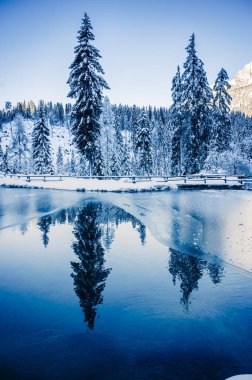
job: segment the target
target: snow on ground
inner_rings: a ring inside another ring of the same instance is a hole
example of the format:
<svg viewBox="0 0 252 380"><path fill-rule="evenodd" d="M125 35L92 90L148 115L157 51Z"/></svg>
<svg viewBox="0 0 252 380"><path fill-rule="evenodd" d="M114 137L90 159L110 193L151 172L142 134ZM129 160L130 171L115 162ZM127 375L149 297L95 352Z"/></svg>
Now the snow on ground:
<svg viewBox="0 0 252 380"><path fill-rule="evenodd" d="M125 179L115 180L81 179L83 178L63 178L62 180L56 179L50 179L45 182L41 179L32 179L31 182L27 182L25 178L11 178L7 176L0 175L0 186L4 185L9 186L21 186L33 188L35 187L49 189L80 191L131 191L150 190L154 190L158 187L167 190L171 189L167 182L153 181L147 180L134 183L130 180Z"/></svg>
<svg viewBox="0 0 252 380"><path fill-rule="evenodd" d="M111 179L106 180L75 178L77 177L63 177L60 181L58 177L47 177L45 182L42 178L31 179L31 182L27 182L26 177L19 177L21 178L6 176L0 173L0 186L26 187L33 188L35 187L49 189L80 191L103 191L126 192L151 191L161 191L173 189L177 189L177 186L185 185L183 179L178 180L166 181L163 178L150 180L149 179L143 180L137 180L135 184L131 179L117 179L119 180ZM224 185L227 189L230 187L239 185L238 181L231 178L229 182L225 184L223 179L216 180L208 180L207 185L223 188ZM204 180L187 180L186 185L204 186Z"/></svg>

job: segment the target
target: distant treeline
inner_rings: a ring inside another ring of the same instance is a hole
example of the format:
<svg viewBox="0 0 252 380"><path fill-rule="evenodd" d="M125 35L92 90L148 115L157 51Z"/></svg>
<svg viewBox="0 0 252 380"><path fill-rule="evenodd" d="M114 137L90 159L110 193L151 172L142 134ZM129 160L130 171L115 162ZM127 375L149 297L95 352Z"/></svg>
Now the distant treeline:
<svg viewBox="0 0 252 380"><path fill-rule="evenodd" d="M178 167L177 155L174 151L176 144L176 130L174 126L174 113L171 108L163 108L149 107L144 109L136 106L110 105L109 98L104 98L100 120L100 133L97 143L100 152L95 162L94 169L94 175L121 175L140 174L171 175L182 174L187 171ZM0 111L0 140L3 125L10 130L11 143L9 147L1 146L0 151L0 164L1 170L20 172L34 171L39 173L48 172L76 175L88 175L88 162L75 150L71 150L71 158L66 157L63 148L59 147L55 164L52 165L52 156L39 158L39 168L33 165L34 151L36 147L36 140L32 143L26 133L26 120L36 124L39 120L39 110L42 104L43 111L42 116L45 128L54 128L54 126L65 128L71 133L71 123L72 107L70 103L66 104L49 102L45 103L41 102L37 105L32 101L19 103L13 107L8 101L5 108ZM210 143L202 170L213 171L221 170L231 174L249 174L252 157L252 118L238 112L229 112L230 121L228 142L222 151L217 153L215 147ZM182 129L180 138L186 148L186 130ZM50 143L50 133L48 133L48 148L46 153L50 153L53 148ZM182 145L179 149L180 154L184 154ZM29 142L33 148L28 149ZM41 154L39 145L37 150Z"/></svg>

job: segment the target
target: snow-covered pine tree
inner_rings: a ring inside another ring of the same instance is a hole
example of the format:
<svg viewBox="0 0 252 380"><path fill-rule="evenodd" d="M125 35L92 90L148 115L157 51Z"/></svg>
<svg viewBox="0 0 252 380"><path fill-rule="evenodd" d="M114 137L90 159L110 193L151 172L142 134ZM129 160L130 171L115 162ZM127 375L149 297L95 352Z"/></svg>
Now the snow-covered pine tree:
<svg viewBox="0 0 252 380"><path fill-rule="evenodd" d="M124 131L123 145L122 154L121 169L120 171L121 175L126 176L132 174L132 162L131 158L132 146L130 137L128 131Z"/></svg>
<svg viewBox="0 0 252 380"><path fill-rule="evenodd" d="M93 175L98 176L104 176L105 171L104 162L102 154L101 143L100 139L99 139L96 144L96 153L94 161Z"/></svg>
<svg viewBox="0 0 252 380"><path fill-rule="evenodd" d="M222 68L218 74L217 78L214 85L214 89L213 112L213 138L215 142L214 146L217 152L222 152L228 148L230 143L230 127L231 123L230 116L230 105L232 98L228 92L231 87L228 81L229 78L225 69Z"/></svg>
<svg viewBox="0 0 252 380"><path fill-rule="evenodd" d="M153 168L153 172L156 175L162 175L164 171L164 163L166 147L166 143L164 134L165 132L165 125L167 121L164 116L162 109L156 110L158 109L154 108L151 113L152 117L150 124L152 132L152 154ZM150 115L150 110L149 113Z"/></svg>
<svg viewBox="0 0 252 380"><path fill-rule="evenodd" d="M181 103L182 87L180 71L180 67L178 65L176 74L172 82L172 97L173 103L170 109L170 122L172 129L171 155L171 174L174 176L181 174L181 162L182 156L181 158L182 126L182 114Z"/></svg>
<svg viewBox="0 0 252 380"><path fill-rule="evenodd" d="M40 174L46 174L51 173L52 169L51 145L49 138L50 132L45 120L44 107L43 102L40 102L37 113L36 118L35 126L32 133L32 150L33 164L35 173Z"/></svg>
<svg viewBox="0 0 252 380"><path fill-rule="evenodd" d="M14 125L13 133L13 137L11 143L9 147L9 157L11 165L12 171L14 173L23 173L27 171L28 165L29 148L28 147L28 138L25 132L24 123L23 117L18 114L15 118L13 123Z"/></svg>
<svg viewBox="0 0 252 380"><path fill-rule="evenodd" d="M27 107L27 117L29 118L33 118L34 114L35 114L36 108L35 104L32 100L28 102Z"/></svg>
<svg viewBox="0 0 252 380"><path fill-rule="evenodd" d="M138 132L139 124L139 117L140 113L138 107L137 109L136 105L133 105L131 114L130 123L131 135L133 159L133 172L136 174L138 170L138 158L136 144L136 140Z"/></svg>
<svg viewBox="0 0 252 380"><path fill-rule="evenodd" d="M8 173L10 172L9 161L9 153L8 155L9 150L7 147L4 154L3 153L2 166L2 170L4 173Z"/></svg>
<svg viewBox="0 0 252 380"><path fill-rule="evenodd" d="M144 107L141 111L139 118L139 123L138 121L139 126L136 135L136 148L138 153L139 161L138 160L140 174L142 175L150 175L152 172L152 161L151 144L151 140L150 127L147 113L145 108Z"/></svg>
<svg viewBox="0 0 252 380"><path fill-rule="evenodd" d="M156 119L152 118L151 122L152 128L152 153L153 169L153 173L156 175L160 175L161 159L160 154L160 150L159 131L159 124Z"/></svg>
<svg viewBox="0 0 252 380"><path fill-rule="evenodd" d="M116 157L116 161L114 164L118 169L118 174L120 175L122 172L122 166L124 150L124 144L122 132L121 125L118 114L114 112L115 118L114 124L115 134L115 143ZM115 170L116 169L112 168L112 172L115 172Z"/></svg>
<svg viewBox="0 0 252 380"><path fill-rule="evenodd" d="M5 108L7 116L9 120L10 126L11 137L13 137L13 136L12 121L11 123L13 111L12 107L12 103L10 101L6 101L5 104Z"/></svg>
<svg viewBox="0 0 252 380"><path fill-rule="evenodd" d="M164 108L160 108L158 112L158 135L159 141L160 163L160 167L159 174L166 176L170 173L170 167L171 145L171 130L170 126L167 112Z"/></svg>
<svg viewBox="0 0 252 380"><path fill-rule="evenodd" d="M85 159L82 155L78 154L77 159L77 175L82 176L87 176L87 163Z"/></svg>
<svg viewBox="0 0 252 380"><path fill-rule="evenodd" d="M230 139L233 143L235 142L239 144L242 154L250 160L252 159L252 117L250 116L245 116L245 115L238 112L234 113L232 111L231 116L231 134ZM237 125L235 129L235 127L233 124ZM236 119L235 123L234 122Z"/></svg>
<svg viewBox="0 0 252 380"><path fill-rule="evenodd" d="M193 33L186 48L188 55L184 65L184 72L182 76L182 94L183 122L189 140L187 143L186 152L182 152L185 156L184 163L184 169L186 173L198 173L202 168L207 155L207 150L209 139L209 131L211 126L210 109L212 98L212 92L208 84L203 62L197 57L195 46L195 37Z"/></svg>
<svg viewBox="0 0 252 380"><path fill-rule="evenodd" d="M117 149L114 149L112 153L111 160L111 164L110 168L111 174L112 176L116 176L120 175L121 167L119 164L118 156L117 151Z"/></svg>
<svg viewBox="0 0 252 380"><path fill-rule="evenodd" d="M64 170L64 162L62 148L60 145L58 148L56 159L56 166L57 174L63 174Z"/></svg>
<svg viewBox="0 0 252 380"><path fill-rule="evenodd" d="M114 114L111 107L110 102L108 97L105 97L103 102L101 118L100 119L101 130L100 131L100 141L101 151L104 162L104 175L112 175L111 169L112 165L112 156L116 157L115 134L115 121Z"/></svg>
<svg viewBox="0 0 252 380"><path fill-rule="evenodd" d="M70 87L69 97L76 99L72 112L73 122L72 129L74 136L74 140L81 154L89 161L90 175L93 175L93 165L96 153L96 142L100 133L100 124L99 120L102 110L102 93L103 89L110 89L102 76L104 73L99 61L101 57L100 53L91 43L95 38L92 32L92 26L88 15L85 13L78 36L78 44L75 48L75 58L70 67L71 72L69 78L68 83Z"/></svg>
<svg viewBox="0 0 252 380"><path fill-rule="evenodd" d="M132 110L130 123L132 136L133 150L136 151L136 136L138 129L138 125L139 113L137 108L136 105L133 105Z"/></svg>
<svg viewBox="0 0 252 380"><path fill-rule="evenodd" d="M68 157L65 164L65 169L64 170L66 174L70 176L71 174L71 167L70 160Z"/></svg>
<svg viewBox="0 0 252 380"><path fill-rule="evenodd" d="M65 113L64 124L68 130L69 136L70 139L71 133L70 135L71 129L71 117L72 107L71 103L67 103L65 106Z"/></svg>
<svg viewBox="0 0 252 380"><path fill-rule="evenodd" d="M72 149L71 153L70 166L70 171L71 175L75 175L76 173L76 161L74 152Z"/></svg>

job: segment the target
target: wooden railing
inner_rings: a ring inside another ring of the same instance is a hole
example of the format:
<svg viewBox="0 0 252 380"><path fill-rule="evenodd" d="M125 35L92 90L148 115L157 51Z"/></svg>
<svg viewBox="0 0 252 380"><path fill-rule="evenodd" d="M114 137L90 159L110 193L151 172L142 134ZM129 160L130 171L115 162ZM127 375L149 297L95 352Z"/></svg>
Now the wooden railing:
<svg viewBox="0 0 252 380"><path fill-rule="evenodd" d="M124 176L75 176L56 174L22 174L4 173L0 172L0 176L1 175L5 177L24 179L24 177L27 182L31 182L33 180L43 180L44 182L52 180L58 180L62 181L66 178L79 179L85 179L92 180L90 179L107 180L114 180L127 179L134 183L141 181L148 180L150 181L153 180L160 182L180 181L185 184L192 181L195 182L202 182L205 184L208 182L219 180L225 183L235 181L241 184L248 183L252 183L252 176L234 176L220 175L210 174L206 175L200 174L189 175L173 176L153 176L149 175L145 176L132 175Z"/></svg>

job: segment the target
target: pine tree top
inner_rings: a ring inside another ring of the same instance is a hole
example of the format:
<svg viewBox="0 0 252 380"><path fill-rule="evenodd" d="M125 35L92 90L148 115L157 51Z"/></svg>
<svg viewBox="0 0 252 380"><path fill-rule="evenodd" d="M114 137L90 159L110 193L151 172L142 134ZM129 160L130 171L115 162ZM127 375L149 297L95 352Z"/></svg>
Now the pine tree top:
<svg viewBox="0 0 252 380"><path fill-rule="evenodd" d="M218 73L217 78L214 85L215 96L214 97L214 106L218 107L221 111L226 113L230 111L230 107L229 106L232 100L232 98L228 91L231 87L231 86L228 81L229 78L227 73L225 69L221 68L220 72Z"/></svg>
<svg viewBox="0 0 252 380"><path fill-rule="evenodd" d="M70 91L68 96L73 98L77 98L81 91L86 88L90 91L92 86L94 91L99 87L102 88L109 89L109 86L101 75L105 74L99 61L101 57L99 50L90 43L90 41L94 41L95 37L92 31L92 27L91 22L89 16L85 12L82 22L80 30L78 31L78 35L77 39L78 43L74 50L75 54L74 62L70 66L70 74L68 82L67 82L70 86ZM90 92L90 97L92 95Z"/></svg>
<svg viewBox="0 0 252 380"><path fill-rule="evenodd" d="M195 37L194 32L189 40L189 44L186 48L188 55L186 60L184 64L184 72L182 76L183 95L182 99L185 109L191 109L195 107L198 108L202 106L204 107L211 102L212 98L212 92L209 86L205 70L204 69L204 64L201 59L199 59L196 52L195 43Z"/></svg>
<svg viewBox="0 0 252 380"><path fill-rule="evenodd" d="M230 90L231 86L228 81L229 79L228 75L225 69L223 68L222 67L219 73L218 72L217 78L214 85L214 91L217 91L225 88Z"/></svg>
<svg viewBox="0 0 252 380"><path fill-rule="evenodd" d="M174 105L175 105L180 102L181 98L182 84L180 70L180 68L181 67L177 66L177 71L175 76L172 81L172 98Z"/></svg>

